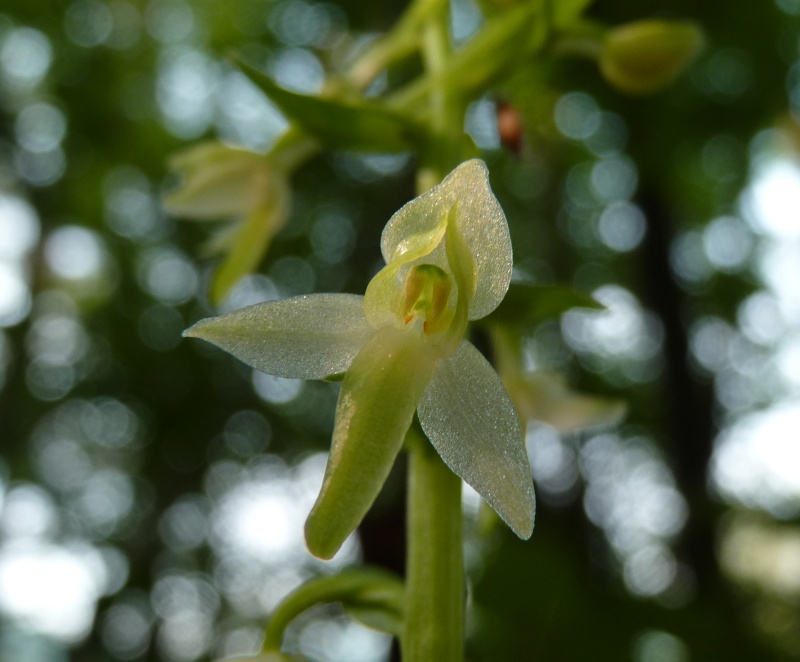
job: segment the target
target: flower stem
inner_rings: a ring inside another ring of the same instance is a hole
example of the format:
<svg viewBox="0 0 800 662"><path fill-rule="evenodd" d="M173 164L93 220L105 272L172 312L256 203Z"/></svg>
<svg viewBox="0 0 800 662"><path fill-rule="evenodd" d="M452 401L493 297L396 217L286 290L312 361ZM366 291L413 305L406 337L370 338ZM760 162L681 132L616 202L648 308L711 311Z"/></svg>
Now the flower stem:
<svg viewBox="0 0 800 662"><path fill-rule="evenodd" d="M444 463L425 437L413 428L408 434L409 448L408 510L408 537L406 591L406 622L402 645L404 662L461 662L463 658L464 616L464 584L462 538L461 481Z"/></svg>

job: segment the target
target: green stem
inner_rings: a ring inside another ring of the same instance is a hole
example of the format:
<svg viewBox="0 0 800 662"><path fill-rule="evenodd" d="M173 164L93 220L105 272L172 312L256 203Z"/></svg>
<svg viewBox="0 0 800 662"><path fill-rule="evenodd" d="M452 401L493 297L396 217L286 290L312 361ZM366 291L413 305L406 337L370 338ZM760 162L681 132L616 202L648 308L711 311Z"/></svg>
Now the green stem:
<svg viewBox="0 0 800 662"><path fill-rule="evenodd" d="M409 432L408 533L406 592L406 623L402 645L404 662L461 662L463 658L464 618L464 582L462 540L461 481L444 463L428 441L413 429Z"/></svg>
<svg viewBox="0 0 800 662"><path fill-rule="evenodd" d="M451 472L425 437L413 427L408 433L409 459L408 500L408 540L406 578L406 619L402 647L405 662L459 662L463 660L465 599L462 536L461 479ZM430 89L426 100L431 119L431 140L421 154L417 182L418 194L429 189L440 181L461 159L465 105L452 80L444 79L442 84ZM453 56L449 32L449 17L447 4L442 4L437 12L430 14L422 32L422 55L428 76L435 77L446 70Z"/></svg>

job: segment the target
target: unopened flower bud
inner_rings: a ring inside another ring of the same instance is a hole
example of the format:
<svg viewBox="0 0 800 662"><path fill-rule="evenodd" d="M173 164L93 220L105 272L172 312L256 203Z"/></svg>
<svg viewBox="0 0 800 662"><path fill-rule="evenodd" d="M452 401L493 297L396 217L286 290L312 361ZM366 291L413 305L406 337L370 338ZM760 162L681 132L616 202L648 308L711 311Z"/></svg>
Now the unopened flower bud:
<svg viewBox="0 0 800 662"><path fill-rule="evenodd" d="M693 23L686 21L662 20L643 20L624 25L609 31L605 38L599 60L600 71L609 83L621 91L633 95L644 95L656 92L668 86L677 78L701 49L704 41L700 29Z"/></svg>

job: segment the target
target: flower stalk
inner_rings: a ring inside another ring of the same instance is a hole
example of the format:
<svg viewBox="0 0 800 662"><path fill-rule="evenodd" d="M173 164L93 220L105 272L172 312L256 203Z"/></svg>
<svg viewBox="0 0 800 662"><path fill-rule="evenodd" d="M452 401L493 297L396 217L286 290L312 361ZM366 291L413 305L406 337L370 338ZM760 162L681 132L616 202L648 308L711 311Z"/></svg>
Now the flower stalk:
<svg viewBox="0 0 800 662"><path fill-rule="evenodd" d="M462 538L461 481L445 464L427 440L412 427L408 436L409 457L407 526L408 530L406 588L406 617L402 648L405 662L460 662L463 658L465 596L464 585Z"/></svg>

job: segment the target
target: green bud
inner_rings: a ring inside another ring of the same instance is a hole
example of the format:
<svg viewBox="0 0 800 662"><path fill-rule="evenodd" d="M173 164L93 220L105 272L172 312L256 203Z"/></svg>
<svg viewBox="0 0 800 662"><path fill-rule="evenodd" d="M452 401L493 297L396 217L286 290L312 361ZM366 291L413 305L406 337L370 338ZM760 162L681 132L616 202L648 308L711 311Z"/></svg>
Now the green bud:
<svg viewBox="0 0 800 662"><path fill-rule="evenodd" d="M605 38L599 60L600 71L607 81L622 92L633 95L645 95L657 92L671 84L683 71L703 47L704 40L701 30L692 22L668 20L643 20L627 24L609 31Z"/></svg>

